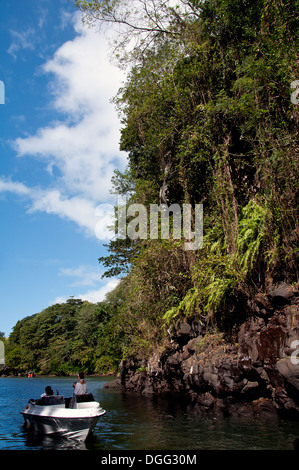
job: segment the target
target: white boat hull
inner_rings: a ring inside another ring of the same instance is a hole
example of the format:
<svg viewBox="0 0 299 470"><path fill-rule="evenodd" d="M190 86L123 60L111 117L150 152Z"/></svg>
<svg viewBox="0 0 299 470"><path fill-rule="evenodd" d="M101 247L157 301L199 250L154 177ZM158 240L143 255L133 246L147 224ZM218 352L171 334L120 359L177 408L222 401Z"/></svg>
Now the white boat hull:
<svg viewBox="0 0 299 470"><path fill-rule="evenodd" d="M63 405L42 406L29 402L21 413L24 415L25 426L28 430L32 430L38 433L47 435L52 434L58 434L65 437L73 437L85 440L89 433L91 433L100 418L105 412L98 402L79 403L76 408L67 408Z"/></svg>

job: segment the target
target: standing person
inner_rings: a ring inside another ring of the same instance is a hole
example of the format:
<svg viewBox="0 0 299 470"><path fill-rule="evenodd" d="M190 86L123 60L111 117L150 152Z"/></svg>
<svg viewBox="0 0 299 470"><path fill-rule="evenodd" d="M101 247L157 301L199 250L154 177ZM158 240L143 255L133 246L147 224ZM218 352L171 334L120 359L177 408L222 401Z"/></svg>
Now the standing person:
<svg viewBox="0 0 299 470"><path fill-rule="evenodd" d="M81 371L78 375L78 382L74 383L73 386L75 390L74 389L74 394L77 395L83 395L87 394L87 385L85 380L84 379L84 373L82 372Z"/></svg>

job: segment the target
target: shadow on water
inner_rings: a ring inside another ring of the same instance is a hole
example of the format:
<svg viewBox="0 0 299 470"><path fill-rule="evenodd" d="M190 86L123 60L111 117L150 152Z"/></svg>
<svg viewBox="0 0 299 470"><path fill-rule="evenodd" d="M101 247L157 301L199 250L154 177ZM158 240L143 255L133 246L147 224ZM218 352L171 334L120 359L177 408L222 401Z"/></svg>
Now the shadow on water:
<svg viewBox="0 0 299 470"><path fill-rule="evenodd" d="M115 450L119 449L132 450L245 450L266 449L293 449L293 443L299 432L299 423L291 423L284 421L270 421L222 418L195 417L187 413L186 403L173 397L156 397L102 390L101 397L102 406L108 411L105 417L95 430L95 435L99 440L87 444L89 449Z"/></svg>

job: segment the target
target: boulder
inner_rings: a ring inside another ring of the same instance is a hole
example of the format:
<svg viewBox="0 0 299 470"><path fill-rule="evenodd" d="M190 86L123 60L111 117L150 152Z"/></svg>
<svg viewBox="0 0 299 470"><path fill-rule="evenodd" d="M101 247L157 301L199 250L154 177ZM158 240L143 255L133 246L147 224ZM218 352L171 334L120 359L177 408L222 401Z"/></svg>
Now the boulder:
<svg viewBox="0 0 299 470"><path fill-rule="evenodd" d="M296 288L284 282L278 283L280 284L270 286L267 293L268 294L268 298L272 305L277 308L287 304L290 303L294 296L298 294L298 292Z"/></svg>

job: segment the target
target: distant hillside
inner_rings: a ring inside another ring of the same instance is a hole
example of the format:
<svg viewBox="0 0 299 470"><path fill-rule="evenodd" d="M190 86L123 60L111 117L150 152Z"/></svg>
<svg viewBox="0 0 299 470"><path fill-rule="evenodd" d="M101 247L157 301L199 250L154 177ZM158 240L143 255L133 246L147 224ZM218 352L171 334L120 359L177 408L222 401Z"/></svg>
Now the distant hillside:
<svg viewBox="0 0 299 470"><path fill-rule="evenodd" d="M66 375L76 373L83 369L86 373L106 373L117 369L119 361L113 362L113 355L109 354L114 349L118 349L116 345L107 346L105 338L105 328L112 314L111 306L108 301L96 305L79 299L69 299L66 303L56 304L47 308L41 312L18 321L6 342L6 369L11 373L26 373L30 370L38 374L49 374ZM118 354L114 352L114 359Z"/></svg>

